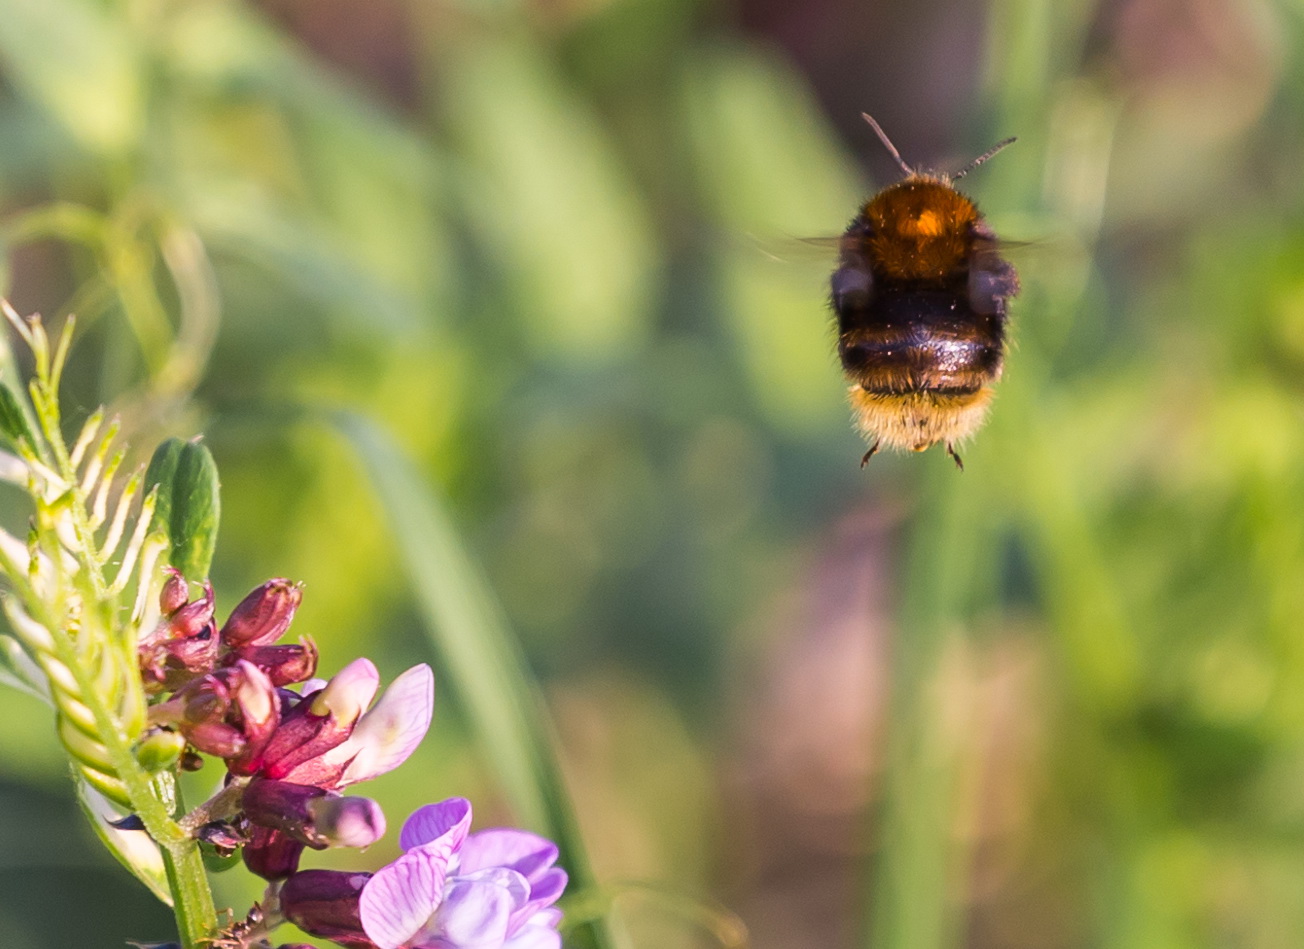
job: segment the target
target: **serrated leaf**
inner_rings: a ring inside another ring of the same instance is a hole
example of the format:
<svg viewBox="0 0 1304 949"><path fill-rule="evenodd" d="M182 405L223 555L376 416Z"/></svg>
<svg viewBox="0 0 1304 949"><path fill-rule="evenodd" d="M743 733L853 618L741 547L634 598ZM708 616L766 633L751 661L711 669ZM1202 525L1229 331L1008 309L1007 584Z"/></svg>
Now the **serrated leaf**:
<svg viewBox="0 0 1304 949"><path fill-rule="evenodd" d="M219 480L216 465L207 447L199 442L186 442L173 438L161 444L155 452L146 473L146 489L157 488L154 524L166 532L170 545L168 562L189 578L198 580L208 576L215 547L220 514Z"/></svg>

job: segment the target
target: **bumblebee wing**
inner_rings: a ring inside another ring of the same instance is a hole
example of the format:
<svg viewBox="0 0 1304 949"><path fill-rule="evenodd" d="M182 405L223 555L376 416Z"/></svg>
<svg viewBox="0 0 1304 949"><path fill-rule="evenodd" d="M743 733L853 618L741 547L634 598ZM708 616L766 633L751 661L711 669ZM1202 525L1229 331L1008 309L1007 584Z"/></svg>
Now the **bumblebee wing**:
<svg viewBox="0 0 1304 949"><path fill-rule="evenodd" d="M822 264L829 264L836 260L840 240L840 236L798 237L765 237L754 235L747 235L747 242L758 253L776 263L791 263L818 262Z"/></svg>

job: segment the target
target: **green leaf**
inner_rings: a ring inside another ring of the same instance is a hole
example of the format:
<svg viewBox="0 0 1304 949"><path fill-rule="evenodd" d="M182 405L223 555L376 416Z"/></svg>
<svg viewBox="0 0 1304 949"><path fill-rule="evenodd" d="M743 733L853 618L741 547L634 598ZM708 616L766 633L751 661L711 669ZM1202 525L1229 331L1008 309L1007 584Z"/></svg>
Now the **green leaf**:
<svg viewBox="0 0 1304 949"><path fill-rule="evenodd" d="M35 454L38 450L35 438L22 404L12 390L6 385L0 384L0 433L15 446L25 446Z"/></svg>
<svg viewBox="0 0 1304 949"><path fill-rule="evenodd" d="M97 835L117 860L152 891L157 898L170 907L173 901L167 881L163 859L158 846L144 830L123 830L113 826L110 822L120 817L108 800L83 781L78 780L78 801Z"/></svg>
<svg viewBox="0 0 1304 949"><path fill-rule="evenodd" d="M48 705L53 706L48 677L28 654L14 637L0 634L0 684L7 685L33 696Z"/></svg>
<svg viewBox="0 0 1304 949"><path fill-rule="evenodd" d="M168 562L189 578L200 579L208 576L215 547L220 515L219 481L216 465L207 447L198 441L186 442L173 438L162 443L155 452L146 473L146 489L156 489L155 524L166 532L170 546Z"/></svg>

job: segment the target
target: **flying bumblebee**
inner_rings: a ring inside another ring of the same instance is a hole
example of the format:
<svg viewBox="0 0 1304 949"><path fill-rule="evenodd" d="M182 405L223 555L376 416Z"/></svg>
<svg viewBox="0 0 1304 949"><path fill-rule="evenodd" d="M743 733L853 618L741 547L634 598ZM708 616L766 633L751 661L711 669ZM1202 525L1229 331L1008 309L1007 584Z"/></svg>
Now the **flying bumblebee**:
<svg viewBox="0 0 1304 949"><path fill-rule="evenodd" d="M1003 140L953 175L910 168L872 116L865 118L906 175L865 202L839 242L839 265L831 277L832 305L837 317L838 354L850 386L849 395L857 426L871 444L861 461L862 468L882 445L919 452L941 442L962 471L964 466L954 446L981 426L1003 364L1007 301L1019 291L1017 271L1000 256L998 241L973 202L952 184L1016 140Z"/></svg>

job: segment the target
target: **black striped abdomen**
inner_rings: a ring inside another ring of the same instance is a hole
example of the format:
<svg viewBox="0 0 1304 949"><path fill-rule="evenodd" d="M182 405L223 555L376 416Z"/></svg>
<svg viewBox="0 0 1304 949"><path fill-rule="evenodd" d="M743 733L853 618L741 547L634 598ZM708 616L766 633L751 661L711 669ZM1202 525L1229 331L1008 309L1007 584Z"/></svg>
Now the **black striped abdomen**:
<svg viewBox="0 0 1304 949"><path fill-rule="evenodd" d="M975 313L964 289L929 290L908 288L886 288L869 294L835 293L834 303L839 323L838 353L847 376L868 392L893 393L925 391L958 395L974 392L998 379L1001 370L1004 341L1004 315Z"/></svg>

